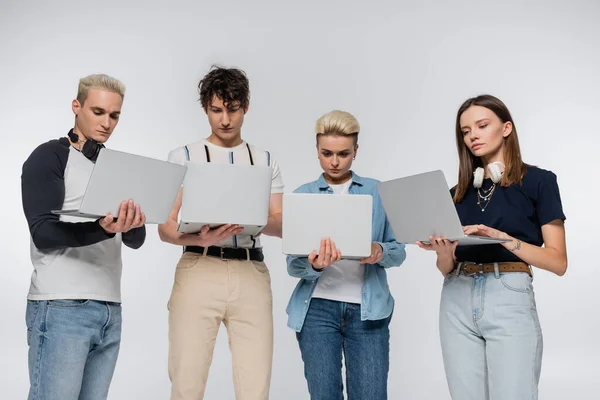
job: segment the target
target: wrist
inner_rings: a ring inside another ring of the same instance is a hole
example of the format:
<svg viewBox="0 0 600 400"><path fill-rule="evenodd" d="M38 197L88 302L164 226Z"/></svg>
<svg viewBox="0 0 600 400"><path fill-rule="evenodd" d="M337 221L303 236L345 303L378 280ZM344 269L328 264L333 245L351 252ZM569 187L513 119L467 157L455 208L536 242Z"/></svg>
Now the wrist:
<svg viewBox="0 0 600 400"><path fill-rule="evenodd" d="M510 242L508 242L504 243L505 249L506 247L509 251L514 252L521 249L522 241L518 239L514 238L510 238L513 240Z"/></svg>
<svg viewBox="0 0 600 400"><path fill-rule="evenodd" d="M445 253L438 253L437 258L438 256L438 263L449 264L454 264L455 260L456 261L454 256L453 254Z"/></svg>

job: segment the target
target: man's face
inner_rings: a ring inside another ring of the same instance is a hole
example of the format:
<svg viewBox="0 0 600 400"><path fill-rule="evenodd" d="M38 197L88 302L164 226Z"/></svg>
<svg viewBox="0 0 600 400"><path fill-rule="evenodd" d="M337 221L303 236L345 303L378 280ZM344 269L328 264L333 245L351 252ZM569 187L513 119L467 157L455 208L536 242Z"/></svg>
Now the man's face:
<svg viewBox="0 0 600 400"><path fill-rule="evenodd" d="M205 110L211 127L212 134L217 137L222 144L237 142L241 140L241 130L247 109L241 108L240 103L236 102L225 105L220 97L214 96L211 103Z"/></svg>
<svg viewBox="0 0 600 400"><path fill-rule="evenodd" d="M109 138L117 124L119 119L123 100L120 94L100 89L92 88L88 90L88 95L83 104L83 105L77 100L73 100L72 107L73 111L76 116L75 128L75 132L82 134L85 138L93 140L100 143L105 143Z"/></svg>

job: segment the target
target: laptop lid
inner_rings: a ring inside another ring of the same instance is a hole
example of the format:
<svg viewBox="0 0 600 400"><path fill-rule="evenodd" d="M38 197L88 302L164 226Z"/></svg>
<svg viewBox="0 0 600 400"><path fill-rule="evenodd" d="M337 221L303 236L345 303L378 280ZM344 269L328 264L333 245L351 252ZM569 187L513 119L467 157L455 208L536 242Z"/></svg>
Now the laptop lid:
<svg viewBox="0 0 600 400"><path fill-rule="evenodd" d="M207 224L214 227L226 224L237 224L245 228L241 234L248 235L257 235L266 225L268 220L272 178L272 168L267 166L185 162L188 169L183 185L182 206L178 231L188 233L199 232L202 227Z"/></svg>
<svg viewBox="0 0 600 400"><path fill-rule="evenodd" d="M319 252L321 239L327 237L332 239L344 258L351 259L358 259L367 257L371 254L372 231L372 196L368 195L287 193L283 195L282 236L282 249L284 254L296 256L307 256L313 251Z"/></svg>
<svg viewBox="0 0 600 400"><path fill-rule="evenodd" d="M132 199L135 204L139 204L142 211L146 217L146 223L157 224L166 222L184 178L187 168L181 165L129 153L104 148L100 152L91 175L79 209L74 211L55 212L61 214L94 218L100 218L109 213L116 217L122 201Z"/></svg>
<svg viewBox="0 0 600 400"><path fill-rule="evenodd" d="M379 183L377 186L383 205L397 241L403 243L414 244L418 241L428 242L430 236L442 236L452 241L458 240L460 245L467 245L501 243L506 241L476 236L465 236L443 172L440 169Z"/></svg>

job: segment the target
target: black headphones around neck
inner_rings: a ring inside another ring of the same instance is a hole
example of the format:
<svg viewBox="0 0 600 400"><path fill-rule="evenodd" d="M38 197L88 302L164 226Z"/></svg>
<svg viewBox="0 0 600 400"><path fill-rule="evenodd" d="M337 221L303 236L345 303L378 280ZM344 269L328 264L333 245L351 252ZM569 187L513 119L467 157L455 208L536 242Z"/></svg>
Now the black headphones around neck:
<svg viewBox="0 0 600 400"><path fill-rule="evenodd" d="M92 161L95 162L99 154L101 149L105 147L104 145L93 140L88 138L85 142L80 152L87 158ZM68 136L73 143L79 142L79 136L71 129L68 134Z"/></svg>

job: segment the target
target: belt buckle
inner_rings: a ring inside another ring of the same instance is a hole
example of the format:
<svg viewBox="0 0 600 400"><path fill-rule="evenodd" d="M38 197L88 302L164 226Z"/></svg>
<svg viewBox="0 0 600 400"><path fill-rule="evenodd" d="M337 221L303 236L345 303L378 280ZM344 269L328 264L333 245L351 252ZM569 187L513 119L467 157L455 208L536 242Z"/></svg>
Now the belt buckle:
<svg viewBox="0 0 600 400"><path fill-rule="evenodd" d="M224 247L220 247L220 256L221 260L226 261L224 260L228 260L228 258L225 258L224 255Z"/></svg>
<svg viewBox="0 0 600 400"><path fill-rule="evenodd" d="M470 263L472 264L467 264L464 266L471 265L475 265L479 267L479 270L476 271L471 273L466 272L466 269L465 271L465 275L468 276L472 276L477 274L481 274L484 272L483 269L484 264L482 263Z"/></svg>

